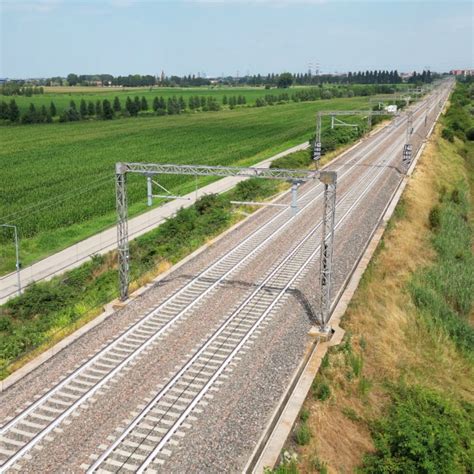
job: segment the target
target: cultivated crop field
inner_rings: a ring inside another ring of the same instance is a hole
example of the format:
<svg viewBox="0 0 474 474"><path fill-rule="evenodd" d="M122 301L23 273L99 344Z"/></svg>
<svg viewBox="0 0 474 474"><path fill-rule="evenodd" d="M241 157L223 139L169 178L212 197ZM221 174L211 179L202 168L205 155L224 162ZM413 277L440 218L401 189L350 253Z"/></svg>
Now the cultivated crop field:
<svg viewBox="0 0 474 474"><path fill-rule="evenodd" d="M339 109L367 107L367 98L355 98L301 103L259 108L245 108L206 113L94 122L83 122L42 125L28 125L5 127L2 131L0 194L0 221L19 225L23 266L112 225L115 221L114 164L118 161L132 161L172 163L191 163L213 165L250 165L294 145L309 139L314 130L315 114L318 109ZM138 176L131 176L129 183L130 215L145 211L145 180ZM184 193L194 189L194 177L168 176L161 181L174 193ZM0 270L4 273L13 269L14 256L13 245L2 245ZM201 180L200 185L209 182Z"/></svg>

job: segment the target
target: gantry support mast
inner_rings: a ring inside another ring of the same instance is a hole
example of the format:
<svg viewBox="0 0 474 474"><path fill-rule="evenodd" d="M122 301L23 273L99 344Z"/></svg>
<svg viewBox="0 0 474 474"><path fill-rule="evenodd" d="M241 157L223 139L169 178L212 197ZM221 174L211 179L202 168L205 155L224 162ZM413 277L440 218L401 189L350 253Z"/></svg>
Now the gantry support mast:
<svg viewBox="0 0 474 474"><path fill-rule="evenodd" d="M119 288L121 301L128 297L129 275L129 253L128 230L128 212L127 189L127 168L125 164L121 163L116 163L116 198L117 220L117 240L118 262Z"/></svg>
<svg viewBox="0 0 474 474"><path fill-rule="evenodd" d="M330 315L331 303L332 264L333 262L333 249L335 222L336 198L336 192L337 176L336 172L330 171L321 173L320 179L324 186L324 201L322 231L322 239L320 251L320 309L321 331L325 333L329 332L329 328L328 324Z"/></svg>
<svg viewBox="0 0 474 474"><path fill-rule="evenodd" d="M118 250L119 282L120 297L122 301L128 299L129 283L130 259L128 237L127 173L137 173L146 176L148 184L152 176L156 175L171 174L201 176L260 178L266 179L289 180L294 184L319 179L324 185L324 202L321 247L320 280L321 285L320 306L320 314L321 330L327 332L331 306L331 288L333 248L335 225L336 189L337 173L332 171L296 170L270 168L205 166L145 163L116 163L117 246Z"/></svg>

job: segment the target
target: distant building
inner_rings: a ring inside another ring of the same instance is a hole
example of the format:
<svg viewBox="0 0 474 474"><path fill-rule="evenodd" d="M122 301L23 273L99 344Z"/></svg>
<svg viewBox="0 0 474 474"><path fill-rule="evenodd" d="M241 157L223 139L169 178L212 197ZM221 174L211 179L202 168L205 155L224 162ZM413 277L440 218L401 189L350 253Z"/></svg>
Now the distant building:
<svg viewBox="0 0 474 474"><path fill-rule="evenodd" d="M450 71L450 74L456 76L474 76L474 69L456 69Z"/></svg>

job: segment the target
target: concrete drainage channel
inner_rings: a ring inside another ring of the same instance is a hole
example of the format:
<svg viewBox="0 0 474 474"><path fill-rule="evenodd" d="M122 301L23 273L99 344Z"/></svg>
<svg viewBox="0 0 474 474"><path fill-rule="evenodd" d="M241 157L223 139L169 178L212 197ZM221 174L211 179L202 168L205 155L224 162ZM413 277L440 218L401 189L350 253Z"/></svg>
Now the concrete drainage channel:
<svg viewBox="0 0 474 474"><path fill-rule="evenodd" d="M426 137L418 150L416 155L406 174L394 191L380 219L379 223L374 229L364 251L356 262L337 297L330 321L332 330L329 338L313 330L308 334L311 338L306 349L304 357L294 374L290 384L281 399L243 472L259 474L264 472L265 468L273 467L278 463L281 453L306 398L323 359L330 347L337 346L342 342L345 332L339 325L366 269L381 239L408 182L441 115L446 107L446 99Z"/></svg>

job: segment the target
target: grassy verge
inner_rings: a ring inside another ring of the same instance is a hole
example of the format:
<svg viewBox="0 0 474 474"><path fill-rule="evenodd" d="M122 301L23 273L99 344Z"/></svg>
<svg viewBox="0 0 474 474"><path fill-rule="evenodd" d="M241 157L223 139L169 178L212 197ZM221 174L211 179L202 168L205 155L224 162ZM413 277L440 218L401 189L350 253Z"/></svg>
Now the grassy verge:
<svg viewBox="0 0 474 474"><path fill-rule="evenodd" d="M472 251L474 236L472 220L473 147L456 138L451 142L441 137L449 114L436 129L399 204L375 255L366 271L343 320L346 335L344 343L328 352L303 408L309 415L305 422L309 432L309 441L305 444L298 443L297 434L301 421L295 426L293 437L287 444L286 459L278 472L340 472L427 472L473 472L474 399L473 330L474 269Z"/></svg>

